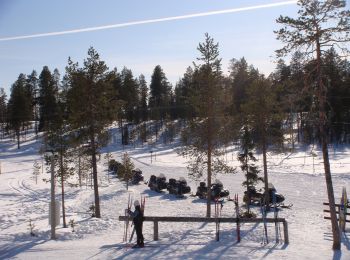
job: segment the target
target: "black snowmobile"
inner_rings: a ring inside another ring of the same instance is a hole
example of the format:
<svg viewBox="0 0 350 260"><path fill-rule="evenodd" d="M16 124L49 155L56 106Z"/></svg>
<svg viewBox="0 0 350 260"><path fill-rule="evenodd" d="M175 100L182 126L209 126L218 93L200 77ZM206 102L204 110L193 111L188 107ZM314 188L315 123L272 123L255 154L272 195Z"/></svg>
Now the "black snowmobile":
<svg viewBox="0 0 350 260"><path fill-rule="evenodd" d="M191 193L191 189L187 184L186 180L182 177L181 176L179 180L173 179L174 178L169 179L169 182L167 186L167 190L169 191L169 194L173 194L178 196L182 196L187 193Z"/></svg>
<svg viewBox="0 0 350 260"><path fill-rule="evenodd" d="M131 183L134 184L139 184L139 182L144 181L144 177L141 170L137 168L138 169L132 170L132 176Z"/></svg>
<svg viewBox="0 0 350 260"><path fill-rule="evenodd" d="M247 191L244 192L243 202L247 203L250 197L250 204L253 205L261 205L264 199L264 193L259 190L258 192L254 186L249 186ZM277 206L279 206L283 205L282 203L285 199L285 197L281 194L277 193L276 189L272 183L268 183L269 200L270 200L268 205L273 206L274 203L273 198L273 193L275 196L276 200L275 202Z"/></svg>
<svg viewBox="0 0 350 260"><path fill-rule="evenodd" d="M224 189L223 190L223 185L221 181L217 180L211 185L211 199L216 200L214 199L223 198L229 196L229 191ZM208 189L205 182L200 182L200 186L197 189L196 196L197 196L201 199L206 199L207 197L207 191Z"/></svg>
<svg viewBox="0 0 350 260"><path fill-rule="evenodd" d="M151 190L153 190L157 192L162 192L160 191L167 188L166 177L162 174L160 174L157 178L155 175L151 175L148 185L149 186Z"/></svg>

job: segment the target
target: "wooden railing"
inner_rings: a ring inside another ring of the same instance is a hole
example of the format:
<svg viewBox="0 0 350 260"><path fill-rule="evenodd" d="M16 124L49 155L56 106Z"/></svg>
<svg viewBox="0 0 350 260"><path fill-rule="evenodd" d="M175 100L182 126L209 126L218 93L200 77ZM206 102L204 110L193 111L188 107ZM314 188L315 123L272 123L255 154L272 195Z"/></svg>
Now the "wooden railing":
<svg viewBox="0 0 350 260"><path fill-rule="evenodd" d="M339 221L339 214L341 205L336 203L335 204L337 217L337 221ZM324 209L323 212L328 213L330 213L330 210L328 209ZM324 216L324 219L330 220L331 218L332 217L326 216ZM329 206L329 203L328 202L324 202L323 205L328 206ZM347 220L345 217L345 221L349 223L350 223L350 220ZM350 216L350 213L346 213L345 216ZM350 208L350 205L346 206L349 208Z"/></svg>
<svg viewBox="0 0 350 260"><path fill-rule="evenodd" d="M224 217L217 218L195 217L171 217L145 216L143 221L150 222L154 222L154 233L153 238L156 242L159 238L159 227L158 222L194 222L217 223L217 222L224 223L237 223L237 221L240 223L262 223L265 221L268 223L282 223L284 232L284 243L289 244L288 230L288 226L287 221L283 218L265 218L267 219L259 218L222 218ZM128 217L124 216L119 216L119 221L126 221ZM131 217L128 218L131 220Z"/></svg>

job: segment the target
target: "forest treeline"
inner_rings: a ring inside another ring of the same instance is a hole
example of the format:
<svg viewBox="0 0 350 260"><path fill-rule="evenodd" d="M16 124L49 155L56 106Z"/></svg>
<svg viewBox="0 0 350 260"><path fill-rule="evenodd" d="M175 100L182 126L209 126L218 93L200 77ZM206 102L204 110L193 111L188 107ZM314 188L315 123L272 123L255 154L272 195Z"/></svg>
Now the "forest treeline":
<svg viewBox="0 0 350 260"><path fill-rule="evenodd" d="M179 119L185 122L201 116L198 105L195 101L196 93L200 87L201 70L195 65L189 66L174 87L170 84L161 66L157 65L154 69L148 85L143 75L135 76L131 69L125 67L119 71L115 68L110 71L94 49L90 48L86 59L81 67L69 58L63 78L57 68L52 71L45 65L39 75L34 71L27 75L21 72L11 88L11 93L8 98L4 90L0 89L0 118L2 134L15 134L19 146L21 133L30 122L35 122L35 128L37 132L57 129L54 124L73 123L76 128L84 127L85 122L77 108L88 111L86 120L95 113L97 118L105 118L109 120L139 125L140 129L147 130L143 125L150 120L160 121L160 127L165 123ZM275 126L279 125L294 141L309 144L319 142L319 135L316 105L316 100L311 89L306 84L313 75L313 60L305 63L301 53L295 52L288 64L280 58L276 63L276 70L266 77L255 67L243 58L230 60L229 75L224 75L219 64L220 76L212 92L221 96L215 101L221 103L222 110L214 112L216 118L225 118L226 122L232 122L232 137L237 136L234 132L244 125L244 118L249 117L248 105L254 110L252 102L256 97L266 93L265 98L275 97L271 101L276 108L274 113L279 114L279 122L275 122ZM328 127L327 132L330 143L350 143L350 66L349 61L342 59L334 49L329 49L323 57L323 69L327 86L327 113Z"/></svg>

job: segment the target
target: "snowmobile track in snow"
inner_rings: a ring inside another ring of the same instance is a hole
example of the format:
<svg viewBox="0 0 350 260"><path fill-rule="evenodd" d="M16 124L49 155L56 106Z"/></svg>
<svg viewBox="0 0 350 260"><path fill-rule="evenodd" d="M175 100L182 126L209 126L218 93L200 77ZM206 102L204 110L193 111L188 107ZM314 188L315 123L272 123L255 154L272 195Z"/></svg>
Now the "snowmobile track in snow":
<svg viewBox="0 0 350 260"><path fill-rule="evenodd" d="M39 198L39 197L41 194L25 185L24 181L26 181L23 179L19 180L18 178L13 178L8 181L8 187L15 191L21 195L25 198L29 198L35 200L43 201L44 202L48 202L48 199ZM15 181L15 185L14 183Z"/></svg>

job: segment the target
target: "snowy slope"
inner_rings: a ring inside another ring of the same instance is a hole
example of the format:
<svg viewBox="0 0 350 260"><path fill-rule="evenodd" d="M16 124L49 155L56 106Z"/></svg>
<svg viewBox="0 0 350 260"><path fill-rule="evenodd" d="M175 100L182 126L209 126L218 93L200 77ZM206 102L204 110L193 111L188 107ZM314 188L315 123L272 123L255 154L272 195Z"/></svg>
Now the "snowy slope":
<svg viewBox="0 0 350 260"><path fill-rule="evenodd" d="M242 241L237 245L235 224L221 224L221 238L219 242L215 242L215 224L187 223L159 223L159 241L153 241L153 224L149 222L144 223L144 234L147 246L142 249L129 249L122 243L124 223L117 220L119 215L123 215L129 194L138 200L142 194L146 197L145 216L205 216L206 202L189 196L183 199L176 198L166 192L159 194L149 190L146 184L131 186L127 193L124 184L114 178L108 183L103 158L99 163L99 173L101 184L100 191L102 219L94 219L85 214L93 201L93 191L88 185L81 188L66 186L66 202L67 222L72 218L78 223L73 233L70 228L63 229L61 224L57 230L57 240L50 241L50 227L48 223L48 214L50 194L50 185L40 179L50 177L46 171L39 177L38 185L33 178L33 161L42 159L37 151L40 147L40 141L35 140L34 136L29 136L18 151L13 140L1 140L0 153L1 166L0 183L0 259L172 259L342 259L350 259L349 226L343 238L342 250L334 253L331 249L332 243L330 221L323 219L324 213L322 204L326 199L325 181L322 172L322 154L315 148L316 158L310 155L311 148L303 148L292 154L269 155L269 177L279 192L286 196L286 202L295 205L290 209L282 209L278 215L288 220L290 245L274 243L274 224L268 225L270 244L262 245L262 224L242 224ZM163 173L167 178L184 176L194 192L199 183L188 179L186 169L186 158L179 157L172 146L158 145L152 148L154 158L150 158L150 148L146 145L142 147L125 147L124 151L117 143L118 138L112 138L112 143L102 151L111 151L114 158L119 160L122 153L128 151L135 165L143 171L146 181L152 173L156 175ZM339 201L341 190L344 185L350 191L350 175L348 171L350 162L350 150L345 147L330 148L331 162L336 202ZM243 194L243 174L238 170L237 174L217 176L231 193ZM234 216L234 204L226 200L222 212L222 216ZM225 158L233 165L239 165L236 159L236 151L232 150ZM30 237L28 228L29 218L34 222L36 237ZM57 186L57 199L60 200L59 186ZM273 212L268 214L273 217Z"/></svg>

